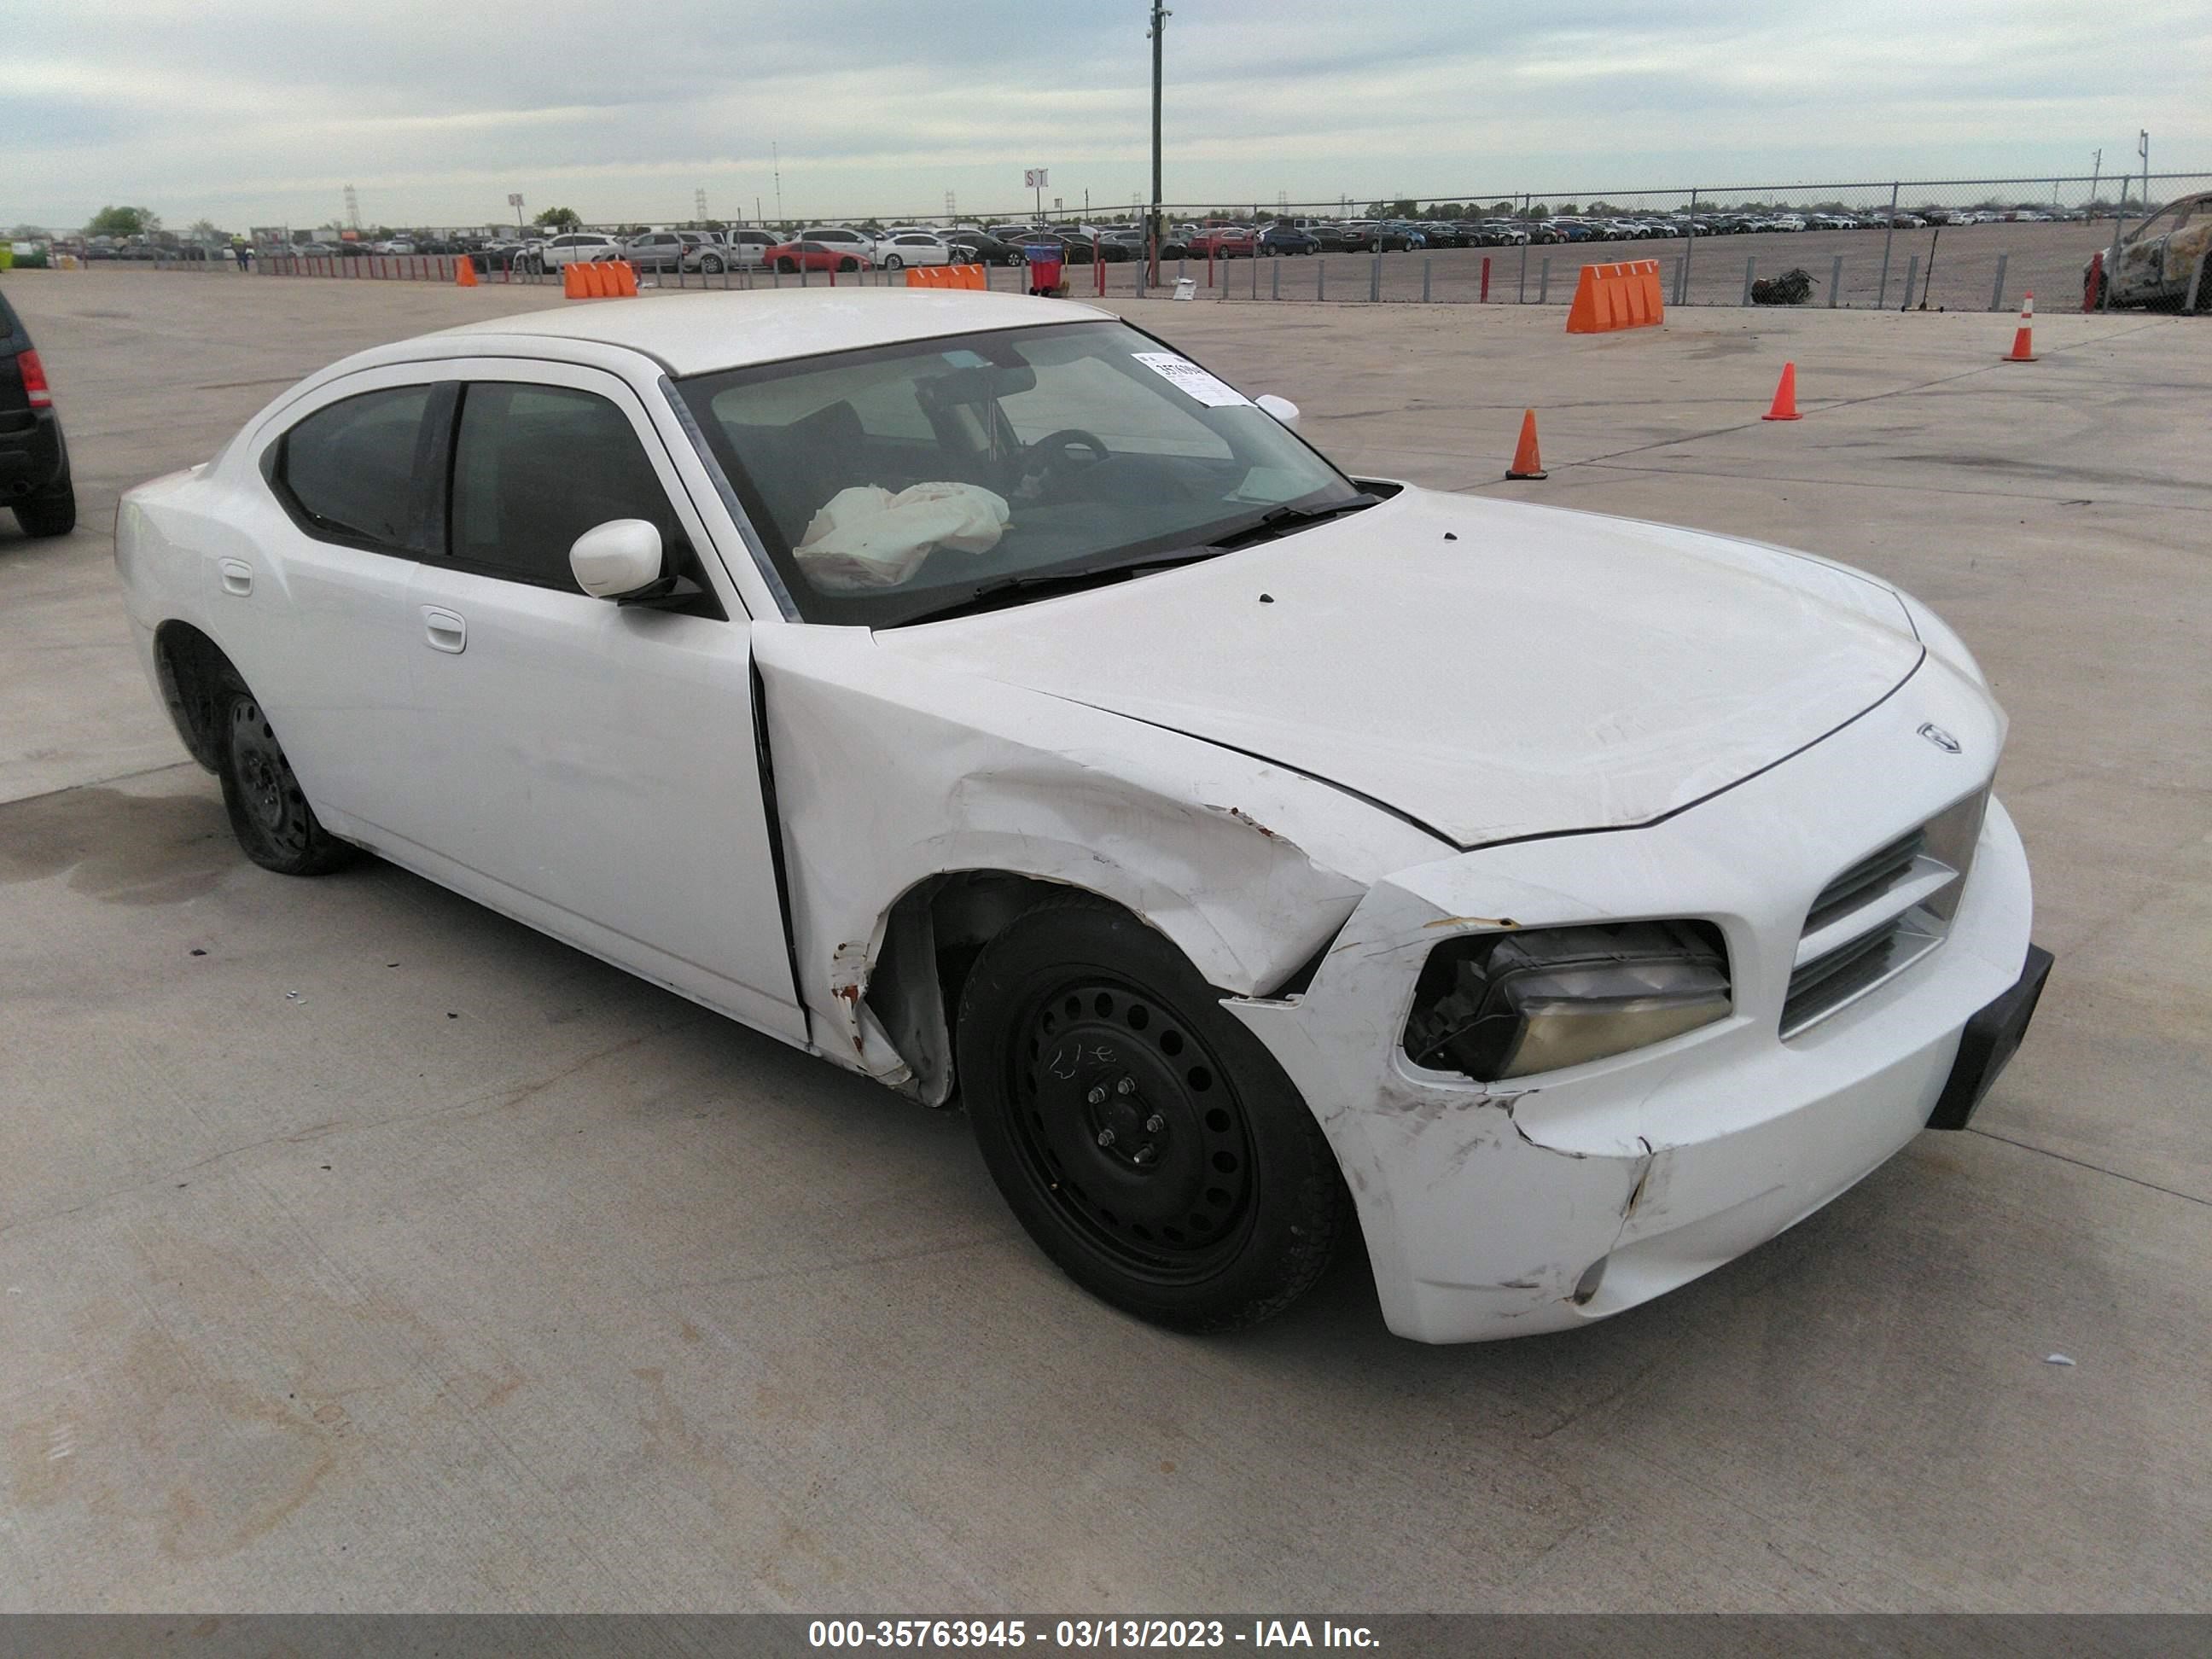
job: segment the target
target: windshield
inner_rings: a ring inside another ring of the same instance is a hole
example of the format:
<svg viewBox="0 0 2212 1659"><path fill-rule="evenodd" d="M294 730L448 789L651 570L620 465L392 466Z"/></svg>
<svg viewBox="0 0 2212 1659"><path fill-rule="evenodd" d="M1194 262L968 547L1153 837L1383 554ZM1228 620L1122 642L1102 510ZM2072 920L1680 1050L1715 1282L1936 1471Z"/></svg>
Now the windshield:
<svg viewBox="0 0 2212 1659"><path fill-rule="evenodd" d="M805 620L887 626L965 605L982 592L1127 567L1152 553L1182 555L1250 529L1283 507L1325 511L1367 501L1346 478L1245 397L1150 337L1118 321L1095 321L936 338L688 378L677 383Z"/></svg>

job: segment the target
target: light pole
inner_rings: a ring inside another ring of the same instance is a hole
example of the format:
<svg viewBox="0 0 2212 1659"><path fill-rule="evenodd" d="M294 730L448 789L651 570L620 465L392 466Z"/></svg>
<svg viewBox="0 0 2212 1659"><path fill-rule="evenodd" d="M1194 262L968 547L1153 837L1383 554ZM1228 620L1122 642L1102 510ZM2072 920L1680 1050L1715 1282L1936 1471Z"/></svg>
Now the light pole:
<svg viewBox="0 0 2212 1659"><path fill-rule="evenodd" d="M1148 243L1148 281L1156 285L1158 280L1158 251L1162 238L1162 114L1163 40L1165 20L1173 14L1158 0L1154 0L1148 37L1152 44L1152 201Z"/></svg>
<svg viewBox="0 0 2212 1659"><path fill-rule="evenodd" d="M2088 209L2093 223L2095 216L2096 193L2101 173L2101 147L2093 151L2093 179L2088 204Z"/></svg>
<svg viewBox="0 0 2212 1659"><path fill-rule="evenodd" d="M2143 163L2143 210L2148 214L2151 205L2149 191L2150 175L2148 159L2148 137L2147 130L2141 130L2139 133L2139 153Z"/></svg>

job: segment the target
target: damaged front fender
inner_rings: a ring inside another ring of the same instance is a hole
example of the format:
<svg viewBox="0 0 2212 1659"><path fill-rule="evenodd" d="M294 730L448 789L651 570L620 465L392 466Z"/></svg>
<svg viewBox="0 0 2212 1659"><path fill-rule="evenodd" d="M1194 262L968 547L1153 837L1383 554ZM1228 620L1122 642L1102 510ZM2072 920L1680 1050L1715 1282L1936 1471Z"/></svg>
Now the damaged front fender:
<svg viewBox="0 0 2212 1659"><path fill-rule="evenodd" d="M755 630L755 648L787 867L798 979L822 1053L922 1098L942 1098L945 1065L928 1027L943 1018L914 987L878 983L886 959L898 958L902 976L927 969L927 939L899 939L900 900L917 890L955 877L995 876L1082 888L1121 905L1167 937L1212 985L1254 995L1278 988L1326 944L1382 873L1447 851L1435 838L1328 785L1216 745L1042 693L998 685L878 650L864 630L781 626Z"/></svg>

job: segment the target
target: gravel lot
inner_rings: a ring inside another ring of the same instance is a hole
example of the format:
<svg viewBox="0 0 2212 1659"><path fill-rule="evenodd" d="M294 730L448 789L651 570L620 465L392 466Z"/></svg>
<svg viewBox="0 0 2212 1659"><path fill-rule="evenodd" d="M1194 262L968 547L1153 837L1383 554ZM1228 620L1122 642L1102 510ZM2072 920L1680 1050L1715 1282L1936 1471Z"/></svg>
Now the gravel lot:
<svg viewBox="0 0 2212 1659"><path fill-rule="evenodd" d="M2037 366L2000 367L2010 319L1694 310L1640 332L1570 340L1556 317L1516 307L1130 307L1231 379L1302 403L1311 435L1356 469L1808 546L1901 580L1939 607L1979 653L2014 722L2000 785L2037 864L2039 935L2059 962L2029 1042L1967 1133L1929 1137L1785 1237L1662 1301L1577 1334L1439 1350L1389 1338L1356 1260L1282 1322L1233 1340L1187 1340L1127 1321L1070 1289L1007 1218L956 1115L932 1115L383 865L309 883L263 874L233 849L213 781L186 762L129 651L107 537L118 489L200 459L292 379L368 343L546 303L544 293L99 272L11 275L68 422L84 511L72 538L0 537L0 1609L2212 1609L2212 756L2202 413L2212 388L2212 336L2180 318L2046 319ZM1523 404L1538 407L1549 481L1499 483ZM1759 422L1783 360L1798 363L1802 422ZM1501 672L1542 672L1541 642L1473 639ZM1814 235L1715 243L1714 268L1745 249L1805 260Z"/></svg>

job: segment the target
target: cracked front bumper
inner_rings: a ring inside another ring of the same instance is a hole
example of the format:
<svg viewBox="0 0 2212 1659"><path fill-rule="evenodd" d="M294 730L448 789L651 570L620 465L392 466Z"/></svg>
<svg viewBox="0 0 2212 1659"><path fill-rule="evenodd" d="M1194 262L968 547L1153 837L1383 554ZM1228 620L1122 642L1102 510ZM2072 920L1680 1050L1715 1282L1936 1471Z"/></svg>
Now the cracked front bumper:
<svg viewBox="0 0 2212 1659"><path fill-rule="evenodd" d="M1891 981L1785 1042L1778 1034L1789 975L1810 900L1832 874L1989 779L2002 722L1980 690L1954 676L1923 673L1902 694L1805 753L1668 820L1641 829L1531 841L1478 851L1398 874L1370 891L1301 998L1228 1002L1287 1069L1328 1134L1354 1195L1389 1328L1422 1341L1475 1340L1563 1328L1623 1310L1694 1279L1791 1226L1871 1172L1921 1131L1944 1088L1968 1021L2021 980L2033 905L2027 860L2008 814L1991 799L1970 876L1943 944ZM1653 918L1704 917L1729 941L1735 1010L1717 1024L1623 1055L1491 1087L1412 1066L1399 1046L1416 978L1429 950L1459 930ZM1913 735L1930 718L1966 738L1964 757L1946 754Z"/></svg>

